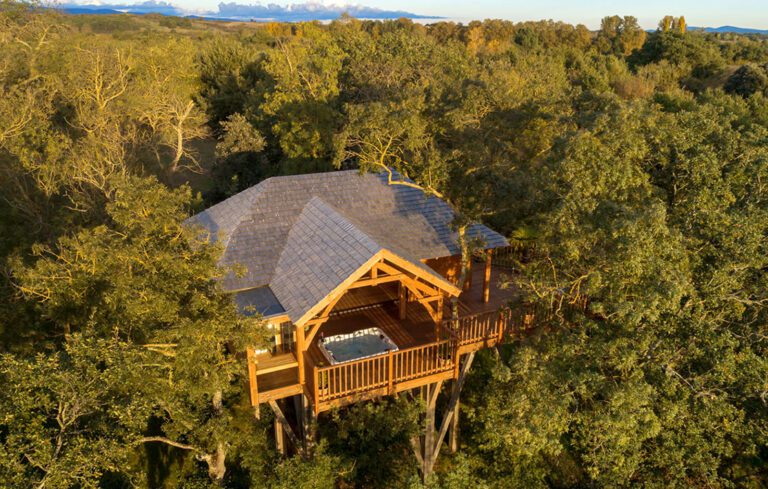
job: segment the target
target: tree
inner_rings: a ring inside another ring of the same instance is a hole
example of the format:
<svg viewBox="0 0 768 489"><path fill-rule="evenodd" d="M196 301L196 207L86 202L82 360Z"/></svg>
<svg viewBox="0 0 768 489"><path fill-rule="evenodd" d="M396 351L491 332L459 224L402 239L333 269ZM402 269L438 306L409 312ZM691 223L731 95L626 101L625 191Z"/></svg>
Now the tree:
<svg viewBox="0 0 768 489"><path fill-rule="evenodd" d="M726 92L739 95L743 97L748 97L756 93L765 93L768 88L768 75L764 69L750 65L743 65L730 76L723 87Z"/></svg>
<svg viewBox="0 0 768 489"><path fill-rule="evenodd" d="M531 298L559 311L547 334L533 338L520 348L509 347L502 360L513 373L525 366L524 375L499 376L503 386L480 388L488 406L479 412L478 421L494 428L476 431L499 446L523 455L520 463L530 475L541 474L568 486L587 481L596 485L650 484L686 486L695 481L718 485L738 472L760 477L754 469L755 443L762 443L762 436L751 436L765 426L765 409L752 407L764 390L753 380L765 374L765 363L759 360L766 347L762 334L765 314L764 291L756 289L755 273L765 267L761 239L768 222L753 202L762 200L763 189L746 183L745 175L762 175L766 170L760 139L765 127L742 126L735 120L749 120L741 101L722 95L689 107L683 100L663 113L649 107L613 105L556 146L539 186L553 189L539 195L537 259L524 267ZM582 294L590 298L587 317L570 312L567 303ZM536 412L554 410L559 424L537 421ZM491 477L517 477L505 466L488 469ZM535 426L534 438L520 427ZM542 446L555 448L542 456ZM523 433L507 438L506 433Z"/></svg>
<svg viewBox="0 0 768 489"><path fill-rule="evenodd" d="M337 98L339 94L338 76L342 65L343 53L329 34L314 24L301 24L300 35L286 39L281 37L276 37L276 48L270 51L264 64L264 69L274 80L274 89L266 92L260 110L272 118L272 129L284 154L290 158L322 159L331 156L333 149L333 139L339 114Z"/></svg>
<svg viewBox="0 0 768 489"><path fill-rule="evenodd" d="M0 446L0 476L9 487L99 487L99 479L109 472L118 472L127 464L133 451L131 432L124 425L122 418L129 415L134 401L142 402L131 395L130 388L138 378L128 383L129 377L135 376L134 362L140 363L141 355L132 354L130 346L120 341L87 339L80 335L72 335L64 350L49 354L41 353L29 360L6 354L0 357L0 380L14 389L3 389L0 395L0 426L3 442Z"/></svg>
<svg viewBox="0 0 768 489"><path fill-rule="evenodd" d="M631 16L621 17L617 16L604 17L601 22L601 27L599 31L595 42L601 52L606 53L612 53L623 56L628 56L642 47L646 38L646 32L640 27L636 18Z"/></svg>
<svg viewBox="0 0 768 489"><path fill-rule="evenodd" d="M37 248L38 261L31 268L17 263L16 275L20 292L39 302L41 318L51 324L51 329L67 335L78 333L95 338L113 338L152 353L146 363L133 366L140 380L129 383L123 378L118 381L133 389L132 396L145 400L143 410L135 409L119 421L130 430L136 442L157 442L188 451L206 464L212 480L222 481L226 470L225 459L238 444L243 427L252 434L253 427L237 422L237 408L244 396L242 385L245 368L235 355L265 336L259 319L248 319L238 314L230 298L219 290L217 268L218 250L181 223L185 207L190 201L190 190L168 191L154 180L134 177L111 183L116 190L106 208L108 223L60 239L55 247ZM159 431L148 436L140 436L151 418L159 419Z"/></svg>

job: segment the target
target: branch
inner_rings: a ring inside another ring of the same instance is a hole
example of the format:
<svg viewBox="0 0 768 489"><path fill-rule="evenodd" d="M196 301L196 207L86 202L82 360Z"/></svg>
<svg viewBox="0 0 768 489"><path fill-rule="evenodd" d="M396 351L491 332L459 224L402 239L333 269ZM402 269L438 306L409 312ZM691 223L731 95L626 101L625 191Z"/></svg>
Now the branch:
<svg viewBox="0 0 768 489"><path fill-rule="evenodd" d="M171 440L167 438L158 436L152 437L143 437L138 440L137 443L143 443L158 442L162 443L181 449L188 450L196 452L202 452L199 448L189 445L184 444Z"/></svg>

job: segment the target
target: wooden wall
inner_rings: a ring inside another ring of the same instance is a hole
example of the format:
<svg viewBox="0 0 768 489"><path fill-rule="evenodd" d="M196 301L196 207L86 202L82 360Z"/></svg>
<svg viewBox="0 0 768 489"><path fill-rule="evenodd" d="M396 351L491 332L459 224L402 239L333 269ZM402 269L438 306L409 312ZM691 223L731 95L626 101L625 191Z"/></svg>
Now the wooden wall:
<svg viewBox="0 0 768 489"><path fill-rule="evenodd" d="M460 255L451 256L436 258L425 260L425 264L439 273L450 282L457 286L460 273L461 259Z"/></svg>

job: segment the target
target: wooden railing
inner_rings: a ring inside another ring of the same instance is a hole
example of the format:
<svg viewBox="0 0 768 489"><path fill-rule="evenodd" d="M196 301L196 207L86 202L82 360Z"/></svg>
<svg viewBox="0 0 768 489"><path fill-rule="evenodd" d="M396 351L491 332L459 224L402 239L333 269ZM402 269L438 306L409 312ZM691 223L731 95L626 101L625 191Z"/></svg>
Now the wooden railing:
<svg viewBox="0 0 768 489"><path fill-rule="evenodd" d="M444 330L449 331L459 346L464 346L493 340L500 341L505 331L509 328L512 315L509 309L505 308L499 311L492 311L465 316L460 318L456 321L452 320L443 320L442 327Z"/></svg>
<svg viewBox="0 0 768 489"><path fill-rule="evenodd" d="M446 320L441 323L442 330L448 333L448 339L372 357L324 367L308 366L307 375L307 386L314 394L316 410L322 404L375 392L379 395L396 393L399 384L450 371L457 373L459 355L474 350L524 336L537 326L553 318L555 311L544 305L524 305L513 309L508 308L461 317L457 321Z"/></svg>
<svg viewBox="0 0 768 489"><path fill-rule="evenodd" d="M319 368L314 366L313 387L316 403L323 403L350 396L360 395L373 390L384 390L388 393L394 393L398 384L411 380L449 371L455 369L455 344L451 339L388 353L388 354Z"/></svg>
<svg viewBox="0 0 768 489"><path fill-rule="evenodd" d="M515 270L519 269L521 263L526 263L533 259L536 255L535 243L522 241L510 241L510 245L506 247L494 248L491 259L494 267L509 270Z"/></svg>

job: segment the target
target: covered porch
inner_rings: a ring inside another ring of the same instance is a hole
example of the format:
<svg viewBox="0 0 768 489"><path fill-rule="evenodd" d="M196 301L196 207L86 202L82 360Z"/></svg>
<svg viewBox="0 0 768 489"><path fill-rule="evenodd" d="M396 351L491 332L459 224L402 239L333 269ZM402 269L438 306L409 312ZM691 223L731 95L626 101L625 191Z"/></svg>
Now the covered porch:
<svg viewBox="0 0 768 489"><path fill-rule="evenodd" d="M254 393L259 403L303 393L312 399L316 412L359 400L385 395L440 379L449 379L457 374L459 355L496 344L501 336L500 312L518 293L513 289L500 287L504 271L493 269L484 260L473 263L468 288L458 294L460 324L451 322L451 302L446 298L441 302L439 315L416 297L406 293L398 282L384 280L377 284L351 288L338 298L322 323L306 328L303 348L279 355L258 358L258 392ZM318 339L348 334L371 327L379 328L397 347L398 351L332 365L319 346ZM263 371L275 363L283 365L272 371ZM361 280L371 280L370 274ZM305 352L300 361L299 351Z"/></svg>

